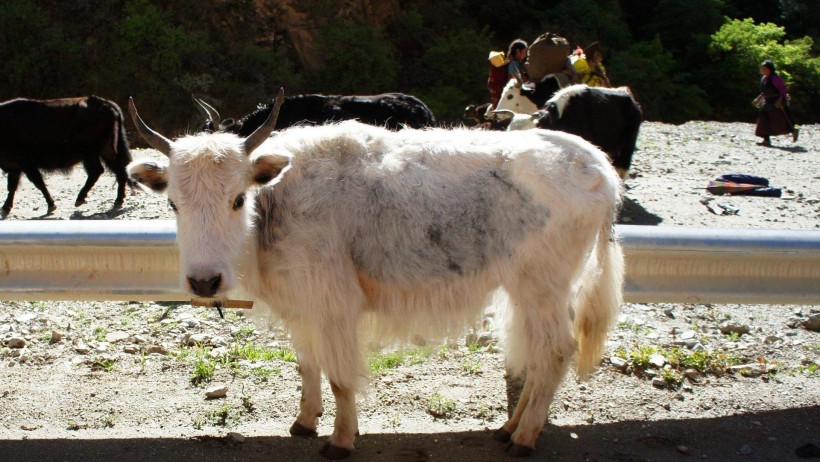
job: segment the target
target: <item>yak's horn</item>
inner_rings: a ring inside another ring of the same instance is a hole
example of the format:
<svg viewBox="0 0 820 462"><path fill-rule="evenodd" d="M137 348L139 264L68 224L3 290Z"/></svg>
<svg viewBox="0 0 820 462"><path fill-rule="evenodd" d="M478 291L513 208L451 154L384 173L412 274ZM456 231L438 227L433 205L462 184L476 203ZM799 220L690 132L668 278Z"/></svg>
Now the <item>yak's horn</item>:
<svg viewBox="0 0 820 462"><path fill-rule="evenodd" d="M171 148L171 141L148 127L139 115L136 108L132 97L129 97L129 111L138 132L149 145L158 150L167 156L170 156Z"/></svg>
<svg viewBox="0 0 820 462"><path fill-rule="evenodd" d="M264 123L245 139L244 143L246 155L249 155L268 138L275 127L279 112L283 103L284 97L284 91L281 87L276 98L275 104L270 113L267 119Z"/></svg>
<svg viewBox="0 0 820 462"><path fill-rule="evenodd" d="M513 75L516 80L516 82L515 86L518 88L522 87L523 83L523 79L518 69L513 68Z"/></svg>
<svg viewBox="0 0 820 462"><path fill-rule="evenodd" d="M217 110L212 106L203 100L192 95L192 97L198 108L201 114L207 120L211 120L215 128L217 127L221 121L221 117Z"/></svg>

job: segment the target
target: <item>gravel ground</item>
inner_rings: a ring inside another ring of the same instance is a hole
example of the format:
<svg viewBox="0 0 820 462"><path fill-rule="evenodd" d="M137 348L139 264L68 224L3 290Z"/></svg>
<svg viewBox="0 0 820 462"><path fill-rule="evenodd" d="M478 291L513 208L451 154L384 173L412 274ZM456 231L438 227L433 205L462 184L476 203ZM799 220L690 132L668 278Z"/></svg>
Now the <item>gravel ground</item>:
<svg viewBox="0 0 820 462"><path fill-rule="evenodd" d="M211 310L173 303L130 302L0 302L0 460L196 460L320 460L321 437L331 433L334 410L331 390L324 384L325 415L321 420L318 440L287 436L299 402L299 379L285 331L264 329L232 310L224 320ZM819 306L624 304L599 372L582 384L570 373L558 392L533 460L577 461L758 460L801 460L820 444L820 334L808 328L820 315ZM622 224L724 228L817 229L820 225L820 125L804 126L797 144L779 136L773 148L756 147L752 124L693 122L678 126L646 122L642 128L621 220ZM484 323L443 344L411 345L400 351L385 350L371 357L372 382L368 393L360 398L360 430L355 461L491 461L504 459L503 446L493 441L490 432L505 421L508 401L495 307L489 307ZM173 219L163 197L143 193L127 196L125 208L112 212L115 178L106 172L81 208L72 205L85 176L81 169L45 178L59 209L48 217L44 199L24 178L8 220L120 219ZM707 181L723 173L747 173L766 177L784 192L781 198L707 195ZM152 151L135 150L134 157L157 154ZM208 400L207 392L226 395Z"/></svg>

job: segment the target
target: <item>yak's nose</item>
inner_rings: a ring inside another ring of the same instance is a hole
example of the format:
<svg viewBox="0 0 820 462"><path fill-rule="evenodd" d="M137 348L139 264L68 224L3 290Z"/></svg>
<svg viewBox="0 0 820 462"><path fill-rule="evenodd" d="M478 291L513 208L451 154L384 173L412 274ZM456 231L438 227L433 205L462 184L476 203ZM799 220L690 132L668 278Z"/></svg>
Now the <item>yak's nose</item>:
<svg viewBox="0 0 820 462"><path fill-rule="evenodd" d="M219 274L210 278L197 279L192 277L187 278L189 285L195 294L202 297L210 297L216 294L220 287L222 278L221 274Z"/></svg>

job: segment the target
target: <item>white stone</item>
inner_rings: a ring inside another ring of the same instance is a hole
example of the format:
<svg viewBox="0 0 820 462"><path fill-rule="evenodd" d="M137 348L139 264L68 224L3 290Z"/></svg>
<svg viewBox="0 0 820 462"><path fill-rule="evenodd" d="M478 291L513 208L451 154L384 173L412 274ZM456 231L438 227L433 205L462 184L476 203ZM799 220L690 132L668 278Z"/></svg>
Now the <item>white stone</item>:
<svg viewBox="0 0 820 462"><path fill-rule="evenodd" d="M223 398L227 396L228 388L227 386L215 386L206 390L205 395L207 399L214 399Z"/></svg>

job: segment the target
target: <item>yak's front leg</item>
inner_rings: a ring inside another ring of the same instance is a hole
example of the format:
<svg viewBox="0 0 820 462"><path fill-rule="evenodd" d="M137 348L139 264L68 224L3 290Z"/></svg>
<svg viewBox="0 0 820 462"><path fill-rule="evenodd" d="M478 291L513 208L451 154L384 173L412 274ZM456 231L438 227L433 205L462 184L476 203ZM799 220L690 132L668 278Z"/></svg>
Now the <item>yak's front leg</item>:
<svg viewBox="0 0 820 462"><path fill-rule="evenodd" d="M344 388L331 381L331 386L336 402L336 417L334 423L334 430L329 440L322 448L321 453L326 457L332 460L336 460L348 457L353 453L355 437L358 435L358 427L357 410L354 390L349 388Z"/></svg>
<svg viewBox="0 0 820 462"><path fill-rule="evenodd" d="M302 380L302 386L300 404L300 411L296 420L290 428L290 434L294 436L315 437L317 433L318 420L322 413L321 382L321 371L312 350L308 348L302 348L296 347L297 352L298 370Z"/></svg>
<svg viewBox="0 0 820 462"><path fill-rule="evenodd" d="M359 343L357 314L353 313L345 316L327 317L322 322L322 340L317 355L330 384L335 399L336 411L333 433L320 451L325 457L335 460L350 456L354 451L354 444L358 431L358 421L355 395L367 375L367 369Z"/></svg>

